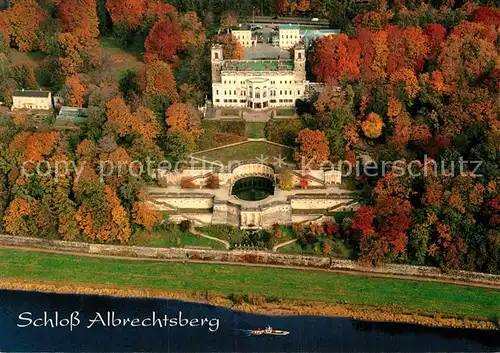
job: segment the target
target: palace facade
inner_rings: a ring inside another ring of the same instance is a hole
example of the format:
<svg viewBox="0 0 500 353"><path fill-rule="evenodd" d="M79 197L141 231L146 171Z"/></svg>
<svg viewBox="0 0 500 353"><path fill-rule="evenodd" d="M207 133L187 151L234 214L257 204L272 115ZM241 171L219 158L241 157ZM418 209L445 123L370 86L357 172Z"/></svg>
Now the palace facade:
<svg viewBox="0 0 500 353"><path fill-rule="evenodd" d="M226 107L260 109L266 109L272 107L279 107L294 106L296 100L305 98L308 94L309 83L306 79L306 60L304 47L299 45L295 50L293 60L225 60L223 56L223 50L221 45L216 44L212 47L211 54L212 78L212 88L213 106L218 107Z"/></svg>

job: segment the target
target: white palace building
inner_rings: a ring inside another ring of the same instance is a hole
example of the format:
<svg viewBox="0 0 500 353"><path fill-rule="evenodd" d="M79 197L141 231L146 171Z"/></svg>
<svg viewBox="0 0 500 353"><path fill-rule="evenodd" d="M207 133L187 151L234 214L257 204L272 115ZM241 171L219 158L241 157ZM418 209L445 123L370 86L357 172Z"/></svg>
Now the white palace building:
<svg viewBox="0 0 500 353"><path fill-rule="evenodd" d="M287 107L294 106L297 99L303 99L309 96L311 88L317 84L306 82L306 61L304 45L299 45L295 48L293 60L223 60L223 47L217 44L212 47L211 54L213 106L218 107L248 108L258 110L276 107Z"/></svg>

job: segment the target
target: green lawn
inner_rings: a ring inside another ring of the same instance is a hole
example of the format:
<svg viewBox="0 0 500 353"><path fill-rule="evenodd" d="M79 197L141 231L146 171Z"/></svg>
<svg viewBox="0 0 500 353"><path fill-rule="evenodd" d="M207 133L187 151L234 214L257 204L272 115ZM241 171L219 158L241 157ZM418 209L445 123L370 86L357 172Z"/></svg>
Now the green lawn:
<svg viewBox="0 0 500 353"><path fill-rule="evenodd" d="M246 236L247 232L236 227L231 226L227 225L211 225L200 228L200 231L206 234L229 242L232 244L240 243L243 239Z"/></svg>
<svg viewBox="0 0 500 353"><path fill-rule="evenodd" d="M102 37L100 40L101 55L104 69L113 76L114 79L119 80L126 74L127 70L135 71L144 65L142 61L142 48L137 47L124 49L120 45L117 40L112 37Z"/></svg>
<svg viewBox="0 0 500 353"><path fill-rule="evenodd" d="M246 129L247 137L250 138L265 138L265 130L266 122L247 122L246 125Z"/></svg>
<svg viewBox="0 0 500 353"><path fill-rule="evenodd" d="M278 161L274 159L274 157L279 158L280 156L285 159L288 163L293 163L292 154L294 153L292 148L278 146L266 142L256 141L251 141L235 146L230 146L207 152L204 151L193 154L193 156L214 162L214 161L218 161L226 165L230 162L234 162L259 159L268 157L268 163L274 163Z"/></svg>
<svg viewBox="0 0 500 353"><path fill-rule="evenodd" d="M29 64L33 65L35 68L39 66L40 62L44 59L45 55L44 53L39 51L26 53L27 52L21 52L11 47L10 52L10 57L12 64L28 63Z"/></svg>
<svg viewBox="0 0 500 353"><path fill-rule="evenodd" d="M241 118L236 120L203 120L202 123L203 133L196 143L198 151L219 147L234 143L246 141L245 121Z"/></svg>
<svg viewBox="0 0 500 353"><path fill-rule="evenodd" d="M294 116L295 114L295 109L291 108L286 108L282 109L277 109L276 112L277 116Z"/></svg>
<svg viewBox="0 0 500 353"><path fill-rule="evenodd" d="M212 240L197 236L189 232L181 232L175 224L173 228L168 230L160 230L152 232L142 232L134 236L131 242L131 245L159 247L174 247L197 246L209 247L216 249L224 249L223 244Z"/></svg>
<svg viewBox="0 0 500 353"><path fill-rule="evenodd" d="M291 254L310 255L324 256L321 251L321 248L318 243L318 251L315 251L313 245L308 245L303 247L297 242L278 249L278 252L283 253ZM338 258L349 259L354 259L354 254L352 249L346 247L346 246L343 242L339 240L334 240L332 248L332 257Z"/></svg>
<svg viewBox="0 0 500 353"><path fill-rule="evenodd" d="M445 314L472 315L493 318L500 312L500 290L470 287L439 283L390 279L370 278L321 272L206 264L189 264L83 257L6 249L0 249L0 273L6 277L33 281L40 280L47 280L77 283L87 283L170 290L203 291L212 290L221 295L229 295L235 292L251 294L257 294L285 299L311 300L332 303L338 302L355 304L398 307L404 310L415 310Z"/></svg>

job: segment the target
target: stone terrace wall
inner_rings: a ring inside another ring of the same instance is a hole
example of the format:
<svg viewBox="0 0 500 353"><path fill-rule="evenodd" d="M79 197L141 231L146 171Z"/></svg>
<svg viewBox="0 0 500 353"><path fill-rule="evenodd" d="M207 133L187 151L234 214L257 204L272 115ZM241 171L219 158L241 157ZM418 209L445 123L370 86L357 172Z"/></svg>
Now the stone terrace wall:
<svg viewBox="0 0 500 353"><path fill-rule="evenodd" d="M449 280L495 285L500 287L500 275L496 275L463 271L459 271L454 274L444 274L437 268L431 267L389 264L383 267L373 268L362 267L354 261L311 256L291 255L259 251L248 251L234 250L228 251L180 248L160 248L129 246L93 244L78 242L72 242L56 240L51 240L29 237L21 237L6 235L0 235L0 245L9 246L27 246L67 252L76 252L86 254L121 256L140 258L191 260L262 264L285 266L295 266L315 268L358 271L362 272L405 276L426 277Z"/></svg>

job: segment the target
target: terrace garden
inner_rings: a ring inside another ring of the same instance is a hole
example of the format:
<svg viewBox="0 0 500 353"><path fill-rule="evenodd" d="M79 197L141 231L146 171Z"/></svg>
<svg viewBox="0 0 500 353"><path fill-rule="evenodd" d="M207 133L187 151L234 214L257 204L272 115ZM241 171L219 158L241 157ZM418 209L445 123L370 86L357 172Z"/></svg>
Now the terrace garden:
<svg viewBox="0 0 500 353"><path fill-rule="evenodd" d="M264 141L248 141L240 144L223 147L208 151L203 151L195 153L191 156L211 162L219 162L226 165L230 162L253 160L257 159L263 161L263 162L276 163L281 160L285 161L287 163L294 163L293 158L293 148L278 145Z"/></svg>

